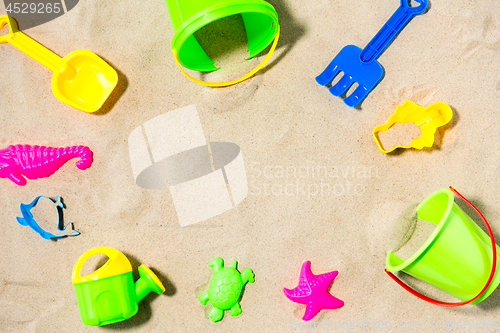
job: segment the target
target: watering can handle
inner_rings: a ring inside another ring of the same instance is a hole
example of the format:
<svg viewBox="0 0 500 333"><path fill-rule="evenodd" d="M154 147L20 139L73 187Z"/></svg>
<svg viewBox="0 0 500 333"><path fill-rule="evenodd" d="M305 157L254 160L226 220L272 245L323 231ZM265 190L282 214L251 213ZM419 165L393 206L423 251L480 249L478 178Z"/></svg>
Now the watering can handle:
<svg viewBox="0 0 500 333"><path fill-rule="evenodd" d="M485 285L481 291L473 298L467 301L452 303L439 301L428 297L418 292L407 285L393 274L385 269L385 272L397 283L407 291L423 300L433 304L448 307L456 307L468 304L475 300L487 289L491 282L494 276L496 268L497 258L496 246L495 239L489 224L485 218L479 210L470 202L466 199L456 190L450 185L450 189L459 197L471 207L472 207L481 218L485 225L488 231L491 240L492 246L492 266L490 275Z"/></svg>
<svg viewBox="0 0 500 333"><path fill-rule="evenodd" d="M105 277L109 275L113 275L121 271L132 271L131 266L127 258L119 251L115 249L108 247L96 247L86 252L79 258L75 264L72 274L72 279L75 284L76 281L93 280ZM97 254L104 254L109 258L103 266L96 271L92 273L82 277L80 275L81 269L84 263L91 257ZM106 272L103 272L104 268L108 268Z"/></svg>
<svg viewBox="0 0 500 333"><path fill-rule="evenodd" d="M184 70L180 64L176 50L172 49L175 62L182 73L189 79L194 82L205 86L216 87L223 87L233 85L241 82L251 77L261 69L268 61L271 57L276 48L279 38L280 32L280 28L278 25L278 29L275 36L273 43L269 52L259 65L249 72L240 78L235 80L223 82L210 82L202 81L191 76Z"/></svg>

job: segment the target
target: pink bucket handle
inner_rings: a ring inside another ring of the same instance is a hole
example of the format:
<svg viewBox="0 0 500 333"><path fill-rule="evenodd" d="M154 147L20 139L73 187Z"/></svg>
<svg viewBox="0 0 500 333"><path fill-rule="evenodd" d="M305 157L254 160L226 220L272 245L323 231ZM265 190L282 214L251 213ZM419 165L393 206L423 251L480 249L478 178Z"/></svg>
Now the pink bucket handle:
<svg viewBox="0 0 500 333"><path fill-rule="evenodd" d="M402 281L392 273L387 271L387 269L384 270L393 280L406 290L412 294L423 300L433 304L448 307L456 307L465 305L470 303L477 299L489 286L494 276L496 268L497 258L496 246L495 239L489 224L485 218L479 210L470 202L466 199L456 190L452 186L448 187L460 198L476 211L476 213L480 216L486 227L491 240L492 246L492 255L493 259L491 271L490 275L485 285L481 291L473 298L467 301L452 303L439 301L428 297L420 293L413 289Z"/></svg>

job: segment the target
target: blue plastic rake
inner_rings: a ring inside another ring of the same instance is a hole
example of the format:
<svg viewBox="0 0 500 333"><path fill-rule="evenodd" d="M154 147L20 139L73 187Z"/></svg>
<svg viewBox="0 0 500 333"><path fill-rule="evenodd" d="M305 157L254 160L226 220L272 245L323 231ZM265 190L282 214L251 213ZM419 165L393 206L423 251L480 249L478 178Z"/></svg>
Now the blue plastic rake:
<svg viewBox="0 0 500 333"><path fill-rule="evenodd" d="M358 82L358 87L348 96L344 100L346 105L353 107L360 103L375 86L379 82L383 75L383 68L376 59L393 39L405 26L413 16L420 14L425 11L427 4L427 0L415 0L420 4L414 7L411 7L408 0L401 0L401 5L363 50L355 45L347 45L342 49L328 66L316 79L319 84L324 86L333 80L341 70L344 74L341 79L328 90L335 96L339 96L346 92L353 83Z"/></svg>

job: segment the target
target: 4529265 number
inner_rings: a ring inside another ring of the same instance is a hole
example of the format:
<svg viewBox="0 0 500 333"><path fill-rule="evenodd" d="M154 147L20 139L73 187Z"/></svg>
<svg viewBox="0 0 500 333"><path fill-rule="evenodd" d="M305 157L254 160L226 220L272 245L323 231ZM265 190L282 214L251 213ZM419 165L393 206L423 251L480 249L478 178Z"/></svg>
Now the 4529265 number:
<svg viewBox="0 0 500 333"><path fill-rule="evenodd" d="M33 14L50 14L54 13L57 14L62 11L62 7L61 3L9 3L5 11L9 14L13 13L16 14L21 14L19 13L26 14L30 13Z"/></svg>

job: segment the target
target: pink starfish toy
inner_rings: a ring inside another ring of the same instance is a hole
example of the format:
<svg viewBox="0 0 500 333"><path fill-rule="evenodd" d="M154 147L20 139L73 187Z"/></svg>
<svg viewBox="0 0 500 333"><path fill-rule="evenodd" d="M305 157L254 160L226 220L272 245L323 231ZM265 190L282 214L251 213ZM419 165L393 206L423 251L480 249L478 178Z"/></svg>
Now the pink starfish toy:
<svg viewBox="0 0 500 333"><path fill-rule="evenodd" d="M314 318L319 311L323 309L335 309L344 305L343 301L332 296L327 290L334 279L338 274L338 271L335 271L319 275L314 275L310 269L310 261L305 261L301 268L299 282L298 286L293 289L284 288L283 290L287 298L294 302L307 305L303 319L304 321L308 321Z"/></svg>

